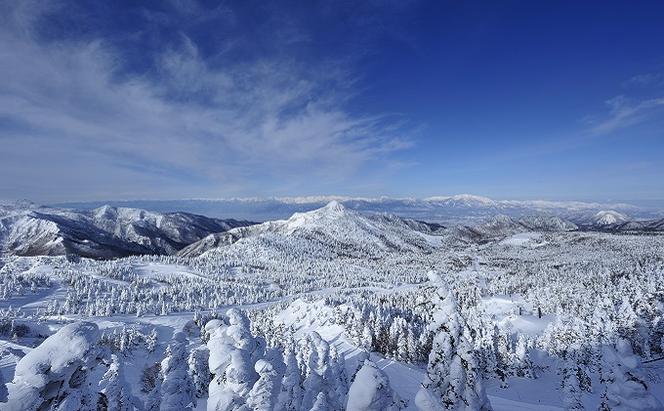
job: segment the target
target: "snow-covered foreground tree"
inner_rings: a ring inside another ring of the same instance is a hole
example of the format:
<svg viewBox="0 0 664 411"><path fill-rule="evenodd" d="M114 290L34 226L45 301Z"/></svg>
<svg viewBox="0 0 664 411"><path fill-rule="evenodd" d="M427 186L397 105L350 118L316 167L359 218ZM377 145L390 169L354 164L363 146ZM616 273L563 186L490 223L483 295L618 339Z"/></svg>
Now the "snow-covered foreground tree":
<svg viewBox="0 0 664 411"><path fill-rule="evenodd" d="M165 411L192 410L196 404L195 394L196 394L194 383L188 373L187 354L185 345L187 341L186 336L182 333L177 333L174 337L172 342L168 346L165 357L161 363L161 397L160 410Z"/></svg>
<svg viewBox="0 0 664 411"><path fill-rule="evenodd" d="M259 357L261 348L250 332L248 321L242 313L236 310L230 310L228 316L228 325L221 320L213 320L205 325L205 330L209 337L207 345L210 352L209 363L209 369L214 377L210 383L209 390L208 411L222 411L240 409L246 402L247 396L258 377L253 365Z"/></svg>
<svg viewBox="0 0 664 411"><path fill-rule="evenodd" d="M433 318L432 329L435 333L425 378L415 400L417 407L424 411L446 410L487 411L491 409L483 387L481 374L478 369L469 331L458 311L458 307L455 298L437 274L430 273L431 281L436 288L434 292L434 303L437 308Z"/></svg>
<svg viewBox="0 0 664 411"><path fill-rule="evenodd" d="M110 365L99 384L101 388L99 399L97 405L97 409L103 409L121 411L132 411L139 407L140 410L139 402L132 396L131 391L125 380L123 366L119 360L117 355L113 354Z"/></svg>
<svg viewBox="0 0 664 411"><path fill-rule="evenodd" d="M359 371L355 374L353 383L351 385L348 394L348 399L346 407L346 411L397 411L403 408L404 404L397 394L392 389L389 379L385 373L381 370L371 361L365 360Z"/></svg>
<svg viewBox="0 0 664 411"><path fill-rule="evenodd" d="M609 347L604 347L604 366L606 370L607 385L599 409L601 411L647 411L664 410L664 405L654 397L640 370L641 362L633 352L631 347L627 341L621 339L616 342L615 348Z"/></svg>
<svg viewBox="0 0 664 411"><path fill-rule="evenodd" d="M233 309L228 311L226 318L212 320L205 325L205 331L209 336L207 347L210 353L209 360L209 368L213 376L209 386L208 411L243 410L270 410L274 409L293 410L311 409L324 406L328 410L342 410L345 405L348 388L343 368L344 364L336 354L331 355L330 345L315 332L308 335L297 343L291 341L289 346L283 349L267 348L263 339L252 336L249 321L243 312ZM297 349L299 353L297 357L292 353Z"/></svg>
<svg viewBox="0 0 664 411"><path fill-rule="evenodd" d="M35 410L94 410L97 406L97 396L96 385L89 380L90 372L98 363L97 341L100 335L96 323L82 322L65 326L29 353L17 364L14 378L8 387L8 403L2 407L8 411Z"/></svg>

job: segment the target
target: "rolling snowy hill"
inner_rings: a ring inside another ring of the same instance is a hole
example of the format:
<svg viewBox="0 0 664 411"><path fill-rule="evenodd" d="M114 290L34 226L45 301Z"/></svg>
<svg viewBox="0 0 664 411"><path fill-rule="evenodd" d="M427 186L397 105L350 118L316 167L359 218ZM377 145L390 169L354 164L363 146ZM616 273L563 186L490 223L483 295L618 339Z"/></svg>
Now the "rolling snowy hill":
<svg viewBox="0 0 664 411"><path fill-rule="evenodd" d="M577 230L578 228L575 224L558 217L545 215L525 216L517 219L504 215L499 215L489 219L485 222L472 225L460 225L454 228L455 235L463 239L481 243L500 239L517 233L530 232L564 232Z"/></svg>
<svg viewBox="0 0 664 411"><path fill-rule="evenodd" d="M606 231L619 232L664 232L664 219L657 219L655 220L633 221L627 221L617 222L603 227Z"/></svg>

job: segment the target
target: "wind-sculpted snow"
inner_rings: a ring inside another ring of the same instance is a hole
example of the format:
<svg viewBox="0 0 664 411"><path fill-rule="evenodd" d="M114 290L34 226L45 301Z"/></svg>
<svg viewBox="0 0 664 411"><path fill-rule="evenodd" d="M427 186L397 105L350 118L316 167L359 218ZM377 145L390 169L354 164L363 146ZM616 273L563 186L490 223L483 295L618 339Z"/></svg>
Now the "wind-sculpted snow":
<svg viewBox="0 0 664 411"><path fill-rule="evenodd" d="M90 390L88 378L90 369L98 365L96 346L99 335L98 327L90 322L68 324L20 360L16 367L14 379L8 386L9 395L6 409L11 411L47 409L71 410L93 408L96 404L97 398Z"/></svg>

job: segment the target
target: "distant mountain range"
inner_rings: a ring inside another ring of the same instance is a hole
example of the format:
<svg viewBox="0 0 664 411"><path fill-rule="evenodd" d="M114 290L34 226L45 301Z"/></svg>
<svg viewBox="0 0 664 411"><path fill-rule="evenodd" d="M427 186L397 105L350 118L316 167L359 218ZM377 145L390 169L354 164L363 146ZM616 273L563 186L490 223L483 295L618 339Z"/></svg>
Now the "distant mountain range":
<svg viewBox="0 0 664 411"><path fill-rule="evenodd" d="M180 211L224 218L229 217L254 221L265 221L289 218L293 213L310 211L324 206L331 201L336 201L350 209L367 213L387 213L420 220L448 224L481 220L498 215L505 215L516 218L532 215L547 215L556 216L577 224L588 224L599 211L611 210L625 216L629 220L638 220L664 218L664 210L621 203L593 203L572 201L512 200L495 200L475 195L461 194L463 195L432 197L423 199L382 197L378 198L345 197L333 196L268 198L195 199L177 200L152 200L110 201L109 205L140 208L160 212L171 212ZM91 209L105 204L91 201L91 203L66 203L59 206L83 209Z"/></svg>
<svg viewBox="0 0 664 411"><path fill-rule="evenodd" d="M186 257L195 257L206 254L222 253L228 257L236 254L247 255L257 253L266 258L262 253L281 252L291 253L294 259L303 254L316 254L323 258L332 258L350 256L368 258L380 258L381 253L389 252L412 253L426 253L446 244L482 243L501 240L514 234L526 232L566 232L580 230L579 226L560 217L548 215L531 215L516 218L501 214L473 224L458 224L449 227L386 214L362 213L348 208L338 201L334 200L319 209L294 214L288 219L271 221L256 225L236 228L222 233L213 234L181 250L178 255ZM655 231L664 229L664 219L653 222L634 223L630 226L622 222L609 222L606 216L615 212L600 212L589 219L585 229L597 231L638 231L642 229Z"/></svg>
<svg viewBox="0 0 664 411"><path fill-rule="evenodd" d="M245 221L224 220L180 212L163 214L139 209L105 206L90 210L79 211L38 206L28 203L0 204L0 253L5 254L28 256L41 255L71 255L95 258L111 258L131 255L150 254L172 254L212 233L222 232L233 228L253 224Z"/></svg>
<svg viewBox="0 0 664 411"><path fill-rule="evenodd" d="M244 206L247 213L282 214L291 209L304 210L295 212L286 219L280 219L258 224L243 220L213 218L185 212L158 212L134 208L105 206L80 210L39 206L29 203L0 204L0 253L4 255L60 255L107 258L146 254L196 256L217 248L234 244L241 240L259 238L263 241L281 241L286 238L307 242L314 249L332 248L342 250L393 250L426 252L432 245L431 238L445 238L453 241L488 242L521 232L557 232L587 230L620 233L664 232L664 218L644 218L658 213L629 205L568 202L538 202L496 201L482 197L464 195L420 200L386 199L335 199L309 210L329 198L281 199L241 199L217 201L189 200L168 204L175 205L205 204L229 208Z"/></svg>

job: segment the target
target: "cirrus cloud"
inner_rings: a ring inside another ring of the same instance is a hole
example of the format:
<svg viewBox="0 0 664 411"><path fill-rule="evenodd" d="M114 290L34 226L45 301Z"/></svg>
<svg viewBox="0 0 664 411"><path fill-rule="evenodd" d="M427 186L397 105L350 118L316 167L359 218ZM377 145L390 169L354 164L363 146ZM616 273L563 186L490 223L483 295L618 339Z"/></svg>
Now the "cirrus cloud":
<svg viewBox="0 0 664 411"><path fill-rule="evenodd" d="M346 109L354 80L349 70L333 64L305 65L285 54L231 61L206 55L184 30L162 48L146 54L145 59L153 59L155 70L132 72L123 51L102 37L87 36L53 39L40 37L40 26L47 23L48 12L22 2L6 12L0 32L0 142L0 173L8 177L0 188L0 197L30 197L39 201L125 197L165 197L278 193L282 186L295 191L342 185L351 181L368 162L382 162L387 168L393 153L410 147L413 141L405 134L402 122L393 116L355 114ZM233 37L224 44L232 48Z"/></svg>

